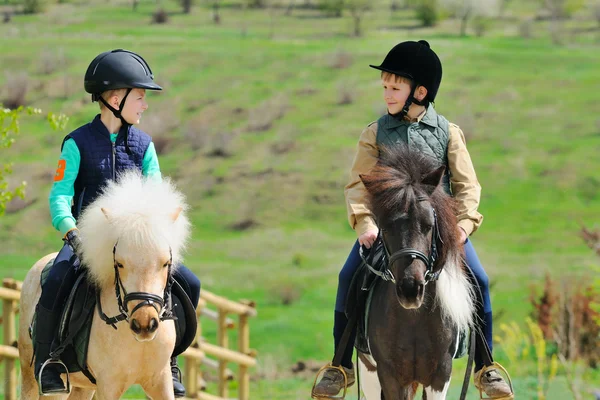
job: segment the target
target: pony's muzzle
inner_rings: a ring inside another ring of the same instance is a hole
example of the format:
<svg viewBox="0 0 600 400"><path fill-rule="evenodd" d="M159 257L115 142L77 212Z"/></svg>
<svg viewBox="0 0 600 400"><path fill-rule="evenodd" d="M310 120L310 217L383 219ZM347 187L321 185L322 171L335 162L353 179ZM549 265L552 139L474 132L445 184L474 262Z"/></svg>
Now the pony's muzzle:
<svg viewBox="0 0 600 400"><path fill-rule="evenodd" d="M151 306L146 306L136 310L129 318L130 323L129 325L132 332L138 341L148 341L154 339L156 332L159 327L159 314L155 307Z"/></svg>
<svg viewBox="0 0 600 400"><path fill-rule="evenodd" d="M396 286L397 295L401 305L405 308L409 309L418 308L421 306L423 298L424 298L425 282L424 280L416 279L411 277L405 278Z"/></svg>
<svg viewBox="0 0 600 400"><path fill-rule="evenodd" d="M149 323L147 327L142 327L142 326L138 320L134 318L134 319L131 320L130 327L133 332L137 334L144 332L152 333L155 332L158 327L158 322L156 318L152 318Z"/></svg>

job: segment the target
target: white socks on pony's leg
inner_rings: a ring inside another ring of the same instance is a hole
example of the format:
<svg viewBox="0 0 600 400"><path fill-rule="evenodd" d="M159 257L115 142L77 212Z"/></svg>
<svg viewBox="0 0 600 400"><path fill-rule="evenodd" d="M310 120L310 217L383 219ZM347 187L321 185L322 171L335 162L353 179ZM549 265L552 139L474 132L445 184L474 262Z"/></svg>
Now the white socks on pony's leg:
<svg viewBox="0 0 600 400"><path fill-rule="evenodd" d="M360 380L360 386L363 396L360 400L380 400L381 396L381 388L379 380L376 372L369 372L365 366L359 358L357 366ZM371 359L371 361L375 366L375 362L371 356L366 356Z"/></svg>
<svg viewBox="0 0 600 400"><path fill-rule="evenodd" d="M427 396L427 400L445 400L450 384L450 378L446 383L442 391L440 392L434 390L430 387L423 388Z"/></svg>

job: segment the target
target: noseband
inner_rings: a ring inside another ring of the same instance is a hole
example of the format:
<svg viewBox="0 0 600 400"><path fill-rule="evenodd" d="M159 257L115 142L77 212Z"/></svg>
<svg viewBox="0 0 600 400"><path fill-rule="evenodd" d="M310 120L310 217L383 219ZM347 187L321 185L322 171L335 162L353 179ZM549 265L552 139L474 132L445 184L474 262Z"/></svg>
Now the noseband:
<svg viewBox="0 0 600 400"><path fill-rule="evenodd" d="M151 306L158 312L160 321L177 319L173 314L171 296L171 288L173 283L172 268L172 252L169 248L170 255L170 259L168 263L168 275L163 297L147 292L134 292L128 293L124 287L119 272L119 265L116 260L116 252L117 242L113 248L113 259L115 275L115 292L120 314L109 318L102 310L100 299L100 291L97 291L97 298L98 312L102 320L117 330L116 324L124 320L129 322L129 311L127 305L130 301L137 300L142 300L131 310L131 315L143 307Z"/></svg>
<svg viewBox="0 0 600 400"><path fill-rule="evenodd" d="M384 280L396 284L396 280L390 268L393 263L399 259L408 257L414 260L417 259L423 262L427 268L424 276L425 284L437 280L441 271L434 272L434 267L438 256L437 243L440 239L436 211L432 208L434 222L432 229L431 247L429 257L420 251L413 248L407 248L401 249L391 254L390 253L383 239L382 230L379 231L375 244L379 242L383 250L383 261L384 266L383 271L379 271L365 259L362 246L359 251L361 257L369 269ZM375 248L370 251L377 251Z"/></svg>

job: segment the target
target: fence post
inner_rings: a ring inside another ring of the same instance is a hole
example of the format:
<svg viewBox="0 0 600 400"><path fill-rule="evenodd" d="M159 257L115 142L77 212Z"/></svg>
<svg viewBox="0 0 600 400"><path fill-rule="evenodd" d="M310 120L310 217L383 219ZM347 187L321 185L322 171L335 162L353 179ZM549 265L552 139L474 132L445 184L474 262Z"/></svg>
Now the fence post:
<svg viewBox="0 0 600 400"><path fill-rule="evenodd" d="M184 385L186 388L187 396L191 398L196 398L198 393L198 373L199 375L198 361L193 357L186 357L185 364ZM203 305L202 300L198 305L196 312L198 318L197 323L197 329L196 336L190 347L192 347L196 345L201 334L201 324L199 319Z"/></svg>
<svg viewBox="0 0 600 400"><path fill-rule="evenodd" d="M227 330L227 321L226 323L227 314L226 310L219 306L218 311L217 331L218 341L218 345L223 348L227 349L229 345L228 335ZM226 377L227 361L219 358L218 378L219 376L219 389L218 387L219 396L224 398L228 397L228 383Z"/></svg>
<svg viewBox="0 0 600 400"><path fill-rule="evenodd" d="M239 318L238 347L238 351L243 354L248 354L250 350L250 332L248 320L248 316L241 314ZM250 379L247 366L239 364L238 381L238 394L239 400L249 400L249 391Z"/></svg>
<svg viewBox="0 0 600 400"><path fill-rule="evenodd" d="M16 317L15 300L5 299L3 301L3 323L4 345L9 346L13 346L16 341L16 334L15 321ZM15 365L15 359L9 357L5 357L5 400L17 400L17 373ZM3 286L7 286L6 282Z"/></svg>

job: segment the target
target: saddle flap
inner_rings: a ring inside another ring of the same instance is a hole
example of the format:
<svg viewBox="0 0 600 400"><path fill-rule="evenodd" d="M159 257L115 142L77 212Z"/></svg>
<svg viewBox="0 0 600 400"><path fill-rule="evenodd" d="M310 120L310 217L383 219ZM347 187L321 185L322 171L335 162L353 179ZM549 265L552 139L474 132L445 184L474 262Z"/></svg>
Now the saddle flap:
<svg viewBox="0 0 600 400"><path fill-rule="evenodd" d="M176 344L173 354L174 357L182 353L192 344L195 339L197 330L197 318L196 311L191 301L185 291L175 279L172 286L171 291L174 315L178 318L175 322L176 332L177 333Z"/></svg>

